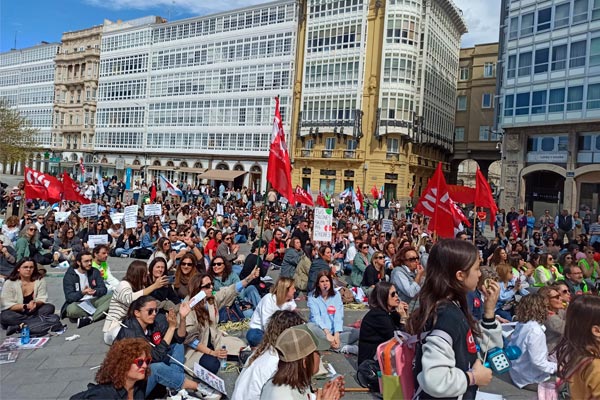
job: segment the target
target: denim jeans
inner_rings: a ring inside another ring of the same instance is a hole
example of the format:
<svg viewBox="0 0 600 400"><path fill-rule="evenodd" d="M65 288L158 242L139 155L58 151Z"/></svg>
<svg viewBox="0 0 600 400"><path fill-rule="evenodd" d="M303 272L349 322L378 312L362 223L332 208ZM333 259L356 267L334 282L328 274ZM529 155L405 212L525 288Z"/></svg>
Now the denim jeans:
<svg viewBox="0 0 600 400"><path fill-rule="evenodd" d="M259 345L262 341L264 334L262 330L254 328L250 328L247 333L246 338L248 342L251 347L255 347Z"/></svg>
<svg viewBox="0 0 600 400"><path fill-rule="evenodd" d="M150 364L151 373L148 379L146 390L146 396L154 389L157 384L160 384L170 389L173 389L179 391L182 387L184 382L185 376L184 368L173 361L173 360L169 359L164 362L158 362ZM184 344L171 344L168 354L183 364L184 362Z"/></svg>
<svg viewBox="0 0 600 400"><path fill-rule="evenodd" d="M252 304L254 308L257 306L261 299L261 298L258 291L256 287L252 285L248 286L242 290L241 295L244 299L248 301Z"/></svg>
<svg viewBox="0 0 600 400"><path fill-rule="evenodd" d="M235 236L234 242L236 243L240 243L242 244L247 242L247 237L245 235L237 234Z"/></svg>
<svg viewBox="0 0 600 400"><path fill-rule="evenodd" d="M116 248L115 251L116 256L119 257L124 254L125 255L129 256L133 252L134 248L127 249L123 248Z"/></svg>

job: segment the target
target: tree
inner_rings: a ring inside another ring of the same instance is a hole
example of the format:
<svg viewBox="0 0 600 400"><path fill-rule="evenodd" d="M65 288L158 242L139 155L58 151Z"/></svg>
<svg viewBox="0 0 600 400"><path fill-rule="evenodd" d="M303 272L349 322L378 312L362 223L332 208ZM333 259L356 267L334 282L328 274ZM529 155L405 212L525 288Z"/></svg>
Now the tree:
<svg viewBox="0 0 600 400"><path fill-rule="evenodd" d="M0 136L1 162L5 164L20 161L25 161L30 157L32 152L40 150L36 137L38 129L32 127L31 122L21 115L18 110L10 107L9 103L5 100L0 100Z"/></svg>

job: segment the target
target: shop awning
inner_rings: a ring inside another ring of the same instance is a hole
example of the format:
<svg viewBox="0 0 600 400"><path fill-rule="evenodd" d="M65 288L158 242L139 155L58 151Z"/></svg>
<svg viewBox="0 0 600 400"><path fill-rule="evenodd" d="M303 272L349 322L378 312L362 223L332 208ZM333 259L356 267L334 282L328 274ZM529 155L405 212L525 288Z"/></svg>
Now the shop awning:
<svg viewBox="0 0 600 400"><path fill-rule="evenodd" d="M206 170L206 168L195 168L185 167L181 167L175 170L179 172L196 173L204 173Z"/></svg>
<svg viewBox="0 0 600 400"><path fill-rule="evenodd" d="M130 168L133 170L141 170L142 166L140 165L132 165L126 164L125 167L125 169Z"/></svg>
<svg viewBox="0 0 600 400"><path fill-rule="evenodd" d="M149 170L164 170L173 169L174 167L159 166L155 166L153 165L146 168Z"/></svg>
<svg viewBox="0 0 600 400"><path fill-rule="evenodd" d="M232 181L242 175L246 174L246 171L228 170L219 170L216 169L212 170L208 170L197 177L200 179L203 179L221 181Z"/></svg>

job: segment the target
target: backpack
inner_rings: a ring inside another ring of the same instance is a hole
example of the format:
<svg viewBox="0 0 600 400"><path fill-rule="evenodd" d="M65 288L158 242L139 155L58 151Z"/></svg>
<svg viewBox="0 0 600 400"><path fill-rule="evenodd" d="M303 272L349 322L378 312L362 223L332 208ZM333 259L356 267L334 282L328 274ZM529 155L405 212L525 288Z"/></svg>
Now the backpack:
<svg viewBox="0 0 600 400"><path fill-rule="evenodd" d="M339 290L340 295L342 299L343 304L350 304L355 302L355 300L354 293L349 288L345 287L341 287Z"/></svg>
<svg viewBox="0 0 600 400"><path fill-rule="evenodd" d="M65 326L61 323L60 316L55 314L45 315L32 316L27 319L24 323L29 327L31 337L38 337L43 336L51 332L57 332L63 330Z"/></svg>
<svg viewBox="0 0 600 400"><path fill-rule="evenodd" d="M452 344L452 338L445 332L437 329L416 335L410 335L401 331L396 331L393 338L379 345L377 349L376 356L381 372L381 381L380 386L384 395L384 399L394 399L398 398L407 399L416 399L421 390L415 391L415 379L413 371L413 362L415 357L417 345L430 335L438 336Z"/></svg>
<svg viewBox="0 0 600 400"><path fill-rule="evenodd" d="M130 256L131 258L142 259L149 259L153 252L149 249L143 248L138 248L133 250Z"/></svg>

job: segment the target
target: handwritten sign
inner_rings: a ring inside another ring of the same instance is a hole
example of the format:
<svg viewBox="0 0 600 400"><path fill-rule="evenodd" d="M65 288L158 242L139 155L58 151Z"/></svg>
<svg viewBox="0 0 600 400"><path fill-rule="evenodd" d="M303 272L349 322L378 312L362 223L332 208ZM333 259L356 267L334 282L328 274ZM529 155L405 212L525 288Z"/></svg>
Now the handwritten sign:
<svg viewBox="0 0 600 400"><path fill-rule="evenodd" d="M124 216L125 228L136 228L137 223L137 219L138 207L137 205L126 206L124 212Z"/></svg>
<svg viewBox="0 0 600 400"><path fill-rule="evenodd" d="M144 216L160 216L162 211L162 209L161 204L145 204L144 207Z"/></svg>
<svg viewBox="0 0 600 400"><path fill-rule="evenodd" d="M216 214L219 215L224 215L224 209L222 204L217 204L216 209Z"/></svg>
<svg viewBox="0 0 600 400"><path fill-rule="evenodd" d="M197 377L208 385L224 395L227 395L224 380L201 366L197 363L194 363L194 373Z"/></svg>
<svg viewBox="0 0 600 400"><path fill-rule="evenodd" d="M92 249L96 246L102 244L108 244L108 237L107 233L102 235L89 235L88 238L88 245L90 249Z"/></svg>
<svg viewBox="0 0 600 400"><path fill-rule="evenodd" d="M98 204L96 203L91 203L89 204L82 204L80 207L80 217L85 218L93 217L98 215Z"/></svg>
<svg viewBox="0 0 600 400"><path fill-rule="evenodd" d="M69 211L65 211L67 212L56 212L55 214L55 218L57 222L62 222L66 221L69 216L71 212Z"/></svg>
<svg viewBox="0 0 600 400"><path fill-rule="evenodd" d="M393 231L393 221L389 219L384 219L383 218L381 227L382 225L381 231L387 233L392 233Z"/></svg>
<svg viewBox="0 0 600 400"><path fill-rule="evenodd" d="M111 214L110 217L112 221L113 224L120 224L123 219L124 215L124 213L113 213L115 214Z"/></svg>
<svg viewBox="0 0 600 400"><path fill-rule="evenodd" d="M314 213L313 240L326 242L331 241L332 235L333 209L328 208L316 207Z"/></svg>

